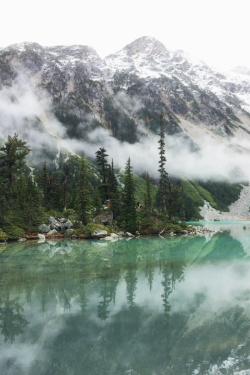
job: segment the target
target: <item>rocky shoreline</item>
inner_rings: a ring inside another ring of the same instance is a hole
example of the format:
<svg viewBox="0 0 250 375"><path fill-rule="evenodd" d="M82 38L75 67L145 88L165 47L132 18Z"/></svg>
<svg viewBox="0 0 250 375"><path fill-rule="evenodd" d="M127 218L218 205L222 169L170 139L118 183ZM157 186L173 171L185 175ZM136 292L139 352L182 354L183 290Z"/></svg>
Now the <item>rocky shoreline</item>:
<svg viewBox="0 0 250 375"><path fill-rule="evenodd" d="M176 233L172 231L168 232L164 230L159 233L152 233L142 234L138 232L134 235L128 232L118 231L120 232L114 232L116 231L110 233L106 230L100 229L97 226L89 235L85 236L81 234L75 229L73 227L76 222L72 223L69 219L63 218L48 217L48 224L42 224L38 227L39 231L38 233L29 233L18 239L18 242L24 242L28 240L37 240L39 244L48 240L71 239L71 240L88 239L96 239L104 241L116 241L120 239L125 238L130 239L134 237L144 236L148 236L173 237L179 235L186 236L203 235L214 232L204 227L200 226L193 227L195 226L190 225L185 229L180 232Z"/></svg>

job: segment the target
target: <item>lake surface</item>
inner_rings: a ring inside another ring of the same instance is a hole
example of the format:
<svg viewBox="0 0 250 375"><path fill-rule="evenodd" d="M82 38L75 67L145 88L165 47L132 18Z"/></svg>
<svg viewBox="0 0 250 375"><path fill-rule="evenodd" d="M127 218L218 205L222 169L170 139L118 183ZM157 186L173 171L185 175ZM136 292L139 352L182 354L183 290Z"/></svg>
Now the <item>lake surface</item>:
<svg viewBox="0 0 250 375"><path fill-rule="evenodd" d="M27 242L22 244L14 243L0 246L0 374L7 375L107 375L133 375L234 374L245 375L250 374L250 222L231 223L206 223L206 227L216 231L205 236L164 238L152 237L111 242L97 241L49 241L45 243Z"/></svg>

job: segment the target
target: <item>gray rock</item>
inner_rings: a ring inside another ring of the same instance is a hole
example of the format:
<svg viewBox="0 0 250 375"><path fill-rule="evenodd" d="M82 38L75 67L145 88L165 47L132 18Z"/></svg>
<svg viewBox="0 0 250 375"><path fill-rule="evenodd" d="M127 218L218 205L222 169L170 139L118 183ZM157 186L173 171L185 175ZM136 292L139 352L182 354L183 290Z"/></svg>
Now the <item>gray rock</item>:
<svg viewBox="0 0 250 375"><path fill-rule="evenodd" d="M67 225L68 229L70 229L73 225L71 221L70 220L66 220L68 221L64 224Z"/></svg>
<svg viewBox="0 0 250 375"><path fill-rule="evenodd" d="M75 232L74 231L73 229L67 229L65 232L64 237L68 237Z"/></svg>
<svg viewBox="0 0 250 375"><path fill-rule="evenodd" d="M114 233L111 233L111 238L114 239L118 239L119 237L120 236Z"/></svg>
<svg viewBox="0 0 250 375"><path fill-rule="evenodd" d="M28 240L25 238L21 238L17 240L19 241L17 242L24 242Z"/></svg>
<svg viewBox="0 0 250 375"><path fill-rule="evenodd" d="M73 239L76 239L77 238L76 234L74 234L70 237Z"/></svg>
<svg viewBox="0 0 250 375"><path fill-rule="evenodd" d="M101 238L106 237L108 233L106 233L108 232L104 230L100 230L97 228L92 232L91 233L91 237L96 238Z"/></svg>
<svg viewBox="0 0 250 375"><path fill-rule="evenodd" d="M65 218L61 218L57 220L61 222L59 223L66 223L67 219Z"/></svg>
<svg viewBox="0 0 250 375"><path fill-rule="evenodd" d="M132 233L126 232L125 235L125 237L134 237L134 235L130 234Z"/></svg>
<svg viewBox="0 0 250 375"><path fill-rule="evenodd" d="M73 225L70 220L66 220L68 221L66 222L62 224L61 223L61 228L64 229L70 229Z"/></svg>
<svg viewBox="0 0 250 375"><path fill-rule="evenodd" d="M46 234L49 235L53 235L58 233L59 232L55 229L51 230Z"/></svg>
<svg viewBox="0 0 250 375"><path fill-rule="evenodd" d="M45 235L44 234L40 234L40 232L37 236L39 240L45 240Z"/></svg>
<svg viewBox="0 0 250 375"><path fill-rule="evenodd" d="M60 221L57 220L53 217L51 217L48 219L50 228L52 230L54 229L58 231L59 230L60 230L62 225Z"/></svg>
<svg viewBox="0 0 250 375"><path fill-rule="evenodd" d="M60 225L56 222L54 222L54 223L50 225L50 230L55 230L59 231L61 228L61 223Z"/></svg>
<svg viewBox="0 0 250 375"><path fill-rule="evenodd" d="M45 224L42 224L38 227L39 231L39 232L44 233L48 233L50 231L50 227Z"/></svg>
<svg viewBox="0 0 250 375"><path fill-rule="evenodd" d="M124 237L125 233L124 235L124 232L121 231L116 234L120 237Z"/></svg>
<svg viewBox="0 0 250 375"><path fill-rule="evenodd" d="M49 217L48 220L49 224L54 224L52 223L56 221L55 217Z"/></svg>

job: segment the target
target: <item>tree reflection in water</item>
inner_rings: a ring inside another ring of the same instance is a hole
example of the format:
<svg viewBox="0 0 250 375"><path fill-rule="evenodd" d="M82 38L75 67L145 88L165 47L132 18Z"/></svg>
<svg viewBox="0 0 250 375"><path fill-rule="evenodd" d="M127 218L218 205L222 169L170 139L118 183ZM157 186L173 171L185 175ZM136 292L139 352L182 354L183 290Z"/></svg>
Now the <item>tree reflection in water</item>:
<svg viewBox="0 0 250 375"><path fill-rule="evenodd" d="M12 344L14 341L16 336L24 332L25 328L29 323L22 314L24 310L18 302L18 298L12 299L9 298L9 294L8 292L5 298L0 298L0 325L1 333L4 337L4 341L7 342L9 339Z"/></svg>

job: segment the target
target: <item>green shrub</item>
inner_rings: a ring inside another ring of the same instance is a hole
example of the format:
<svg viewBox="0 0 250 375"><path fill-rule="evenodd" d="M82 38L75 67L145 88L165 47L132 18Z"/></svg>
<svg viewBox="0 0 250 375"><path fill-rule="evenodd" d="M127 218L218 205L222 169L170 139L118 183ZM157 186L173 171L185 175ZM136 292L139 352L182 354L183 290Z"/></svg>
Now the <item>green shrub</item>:
<svg viewBox="0 0 250 375"><path fill-rule="evenodd" d="M180 233L183 231L183 227L182 229L181 226L177 224L171 224L167 229L168 231L176 233Z"/></svg>
<svg viewBox="0 0 250 375"><path fill-rule="evenodd" d="M5 227L4 230L8 238L8 239L12 240L16 240L20 238L20 237L24 235L24 230L16 226L10 225Z"/></svg>
<svg viewBox="0 0 250 375"><path fill-rule="evenodd" d="M1 242L4 241L8 240L8 237L5 232L0 229L0 240Z"/></svg>
<svg viewBox="0 0 250 375"><path fill-rule="evenodd" d="M79 231L76 232L80 234L85 238L89 238L91 235L91 231L92 233L95 229L104 230L108 231L108 227L101 224L92 223L88 223L86 226L82 226Z"/></svg>
<svg viewBox="0 0 250 375"><path fill-rule="evenodd" d="M66 218L70 218L68 217L75 214L75 211L72 209L68 209L63 212L63 216Z"/></svg>
<svg viewBox="0 0 250 375"><path fill-rule="evenodd" d="M76 229L80 229L84 227L83 225L80 221L76 221L73 223L73 227L71 228Z"/></svg>

